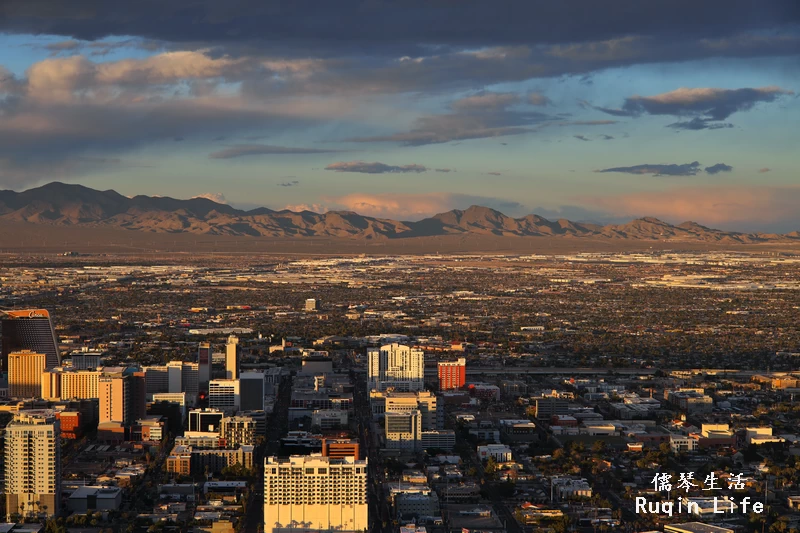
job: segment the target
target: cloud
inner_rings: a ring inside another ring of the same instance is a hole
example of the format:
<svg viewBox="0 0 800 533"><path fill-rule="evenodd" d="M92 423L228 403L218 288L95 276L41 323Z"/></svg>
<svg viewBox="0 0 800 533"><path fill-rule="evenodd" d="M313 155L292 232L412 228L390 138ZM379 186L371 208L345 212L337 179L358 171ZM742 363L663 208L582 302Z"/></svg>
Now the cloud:
<svg viewBox="0 0 800 533"><path fill-rule="evenodd" d="M722 123L715 123L708 119L696 117L688 121L681 121L669 124L666 126L668 127L681 130L690 130L695 131L707 129L712 129L710 130L733 128L733 124L721 122Z"/></svg>
<svg viewBox="0 0 800 533"><path fill-rule="evenodd" d="M454 172L454 170L449 168L437 168L436 167L435 172L444 173Z"/></svg>
<svg viewBox="0 0 800 533"><path fill-rule="evenodd" d="M613 136L605 134L602 134L601 137L604 140L613 140L614 138Z"/></svg>
<svg viewBox="0 0 800 533"><path fill-rule="evenodd" d="M552 101L546 96L540 93L533 92L528 94L527 100L529 104L536 106L544 106L551 105Z"/></svg>
<svg viewBox="0 0 800 533"><path fill-rule="evenodd" d="M492 197L457 194L441 192L434 192L425 194L403 193L392 193L378 194L356 193L326 199L326 205L331 209L340 209L358 212L363 215L400 220L417 220L454 209L465 209L473 205L480 205L496 209L510 216L522 216L529 212L525 206L515 201Z"/></svg>
<svg viewBox="0 0 800 533"><path fill-rule="evenodd" d="M723 172L731 172L734 168L731 166L723 163L720 163L707 167L704 169L706 173L713 175Z"/></svg>
<svg viewBox="0 0 800 533"><path fill-rule="evenodd" d="M594 171L601 173L625 173L638 175L669 176L695 176L701 169L701 164L696 161L686 164L646 164L623 167L616 167Z"/></svg>
<svg viewBox="0 0 800 533"><path fill-rule="evenodd" d="M502 110L510 106L520 102L520 97L513 93L503 93L483 92L478 94L461 98L455 101L451 106L454 111L465 111Z"/></svg>
<svg viewBox="0 0 800 533"><path fill-rule="evenodd" d="M225 197L223 193L205 193L195 196L193 196L192 199L201 198L207 199L220 204L229 204Z"/></svg>
<svg viewBox="0 0 800 533"><path fill-rule="evenodd" d="M489 172L485 173L488 175L495 176L501 176L502 174L502 173L494 171L493 172Z"/></svg>
<svg viewBox="0 0 800 533"><path fill-rule="evenodd" d="M339 172L348 172L374 174L389 173L419 173L426 172L428 169L424 166L416 164L411 164L399 166L386 164L378 162L351 161L349 162L337 162L327 165L324 169Z"/></svg>
<svg viewBox="0 0 800 533"><path fill-rule="evenodd" d="M595 126L610 125L617 124L619 121L609 120L591 120L589 121L577 121L561 122L557 124L560 126L569 126L573 125L586 126Z"/></svg>
<svg viewBox="0 0 800 533"><path fill-rule="evenodd" d="M111 35L129 35L170 42L252 43L256 45L293 46L306 53L310 50L327 48L413 51L422 42L437 45L459 44L471 50L479 46L561 43L557 57L589 56L599 58L624 55L628 49L618 46L586 46L588 42L609 40L629 35L640 35L680 42L701 36L723 42L743 31L767 33L762 30L796 24L800 18L796 4L790 0L767 0L766 4L754 5L750 0L709 0L699 3L688 0L651 0L646 7L635 0L620 0L613 11L594 0L578 0L566 4L554 3L543 6L534 2L513 2L499 11L493 3L471 2L466 10L462 4L443 1L412 0L399 4L384 1L364 4L363 0L341 0L334 5L323 3L310 10L306 4L266 2L262 0L243 0L221 4L213 1L175 0L168 2L113 0L74 0L67 5L61 0L4 0L4 16L0 21L0 32L65 35L92 41Z"/></svg>
<svg viewBox="0 0 800 533"><path fill-rule="evenodd" d="M44 46L45 49L55 54L66 52L73 52L80 48L81 44L78 40L71 39L52 43L49 43Z"/></svg>
<svg viewBox="0 0 800 533"><path fill-rule="evenodd" d="M583 135L575 135L572 137L579 140L588 142L592 140Z"/></svg>
<svg viewBox="0 0 800 533"><path fill-rule="evenodd" d="M284 182L278 183L279 186L284 187L291 187L299 185L300 182L297 180L292 180L294 181Z"/></svg>
<svg viewBox="0 0 800 533"><path fill-rule="evenodd" d="M336 153L338 150L332 150L296 147L288 147L258 144L246 144L242 145L237 145L218 151L210 153L208 157L211 159L228 159L256 155L290 155L313 154Z"/></svg>
<svg viewBox="0 0 800 533"><path fill-rule="evenodd" d="M417 146L462 140L499 137L524 134L532 131L532 126L544 124L556 118L551 116L537 112L509 109L513 105L520 102L519 97L510 93L484 93L456 99L451 105L452 113L425 115L416 120L412 129L406 132L368 137L350 138L349 142L397 142L406 146Z"/></svg>
<svg viewBox="0 0 800 533"><path fill-rule="evenodd" d="M308 211L321 214L330 211L329 207L323 204L291 204L283 207L282 210L286 210L295 212L299 212Z"/></svg>
<svg viewBox="0 0 800 533"><path fill-rule="evenodd" d="M591 106L595 109L614 116L622 116L635 117L646 114L692 117L689 121L680 121L667 126L672 128L690 130L731 128L732 124L720 123L735 113L752 109L756 104L773 102L783 96L795 94L793 92L776 86L768 86L757 88L723 89L719 88L680 88L673 91L652 96L633 96L626 98L624 105L619 109Z"/></svg>
<svg viewBox="0 0 800 533"><path fill-rule="evenodd" d="M800 229L800 217L796 208L800 198L800 187L794 186L777 187L765 186L710 186L706 187L683 187L665 190L576 198L582 205L607 213L611 216L652 216L675 223L691 220L710 226L742 231L771 231L786 232Z"/></svg>
<svg viewBox="0 0 800 533"><path fill-rule="evenodd" d="M766 173L771 171L771 169L766 167L759 169L758 173Z"/></svg>

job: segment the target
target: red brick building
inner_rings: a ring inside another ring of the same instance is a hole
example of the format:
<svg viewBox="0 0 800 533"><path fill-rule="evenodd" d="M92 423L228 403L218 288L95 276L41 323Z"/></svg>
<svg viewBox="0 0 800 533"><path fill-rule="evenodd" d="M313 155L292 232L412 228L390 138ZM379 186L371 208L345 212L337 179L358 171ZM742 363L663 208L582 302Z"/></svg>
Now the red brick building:
<svg viewBox="0 0 800 533"><path fill-rule="evenodd" d="M438 364L439 390L456 390L461 388L465 385L466 379L466 361L463 357L455 361L440 361Z"/></svg>

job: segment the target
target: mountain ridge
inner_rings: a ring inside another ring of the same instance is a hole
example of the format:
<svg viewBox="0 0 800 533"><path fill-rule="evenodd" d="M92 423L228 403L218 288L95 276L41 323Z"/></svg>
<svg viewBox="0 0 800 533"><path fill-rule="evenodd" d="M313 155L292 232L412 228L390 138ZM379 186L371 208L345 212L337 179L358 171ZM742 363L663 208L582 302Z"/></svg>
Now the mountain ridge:
<svg viewBox="0 0 800 533"><path fill-rule="evenodd" d="M54 182L21 192L0 190L0 221L25 222L44 225L124 228L132 231L263 237L327 237L365 239L389 239L454 235L486 235L528 237L598 238L617 240L664 240L742 244L771 243L800 243L800 232L796 231L787 234L734 232L715 229L690 221L673 225L653 217L643 217L621 224L604 225L560 219L552 221L533 213L516 219L489 207L474 205L464 210L454 209L417 221L405 221L366 216L350 211L331 211L324 213L305 211L273 210L265 207L243 210L205 198L177 199L168 197L139 195L129 198L111 190L101 191L80 185Z"/></svg>

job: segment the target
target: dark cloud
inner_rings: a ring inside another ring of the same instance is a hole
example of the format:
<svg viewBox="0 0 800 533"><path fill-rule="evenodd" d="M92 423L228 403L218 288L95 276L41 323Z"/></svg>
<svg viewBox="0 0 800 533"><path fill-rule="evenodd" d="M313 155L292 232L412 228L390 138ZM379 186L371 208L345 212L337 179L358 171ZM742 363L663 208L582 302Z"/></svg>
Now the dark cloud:
<svg viewBox="0 0 800 533"><path fill-rule="evenodd" d="M592 140L583 135L575 135L572 137L579 140L588 142Z"/></svg>
<svg viewBox="0 0 800 533"><path fill-rule="evenodd" d="M564 126L569 126L573 125L584 126L593 126L610 125L618 123L618 121L610 120L592 120L588 121L578 121L562 122L557 125Z"/></svg>
<svg viewBox="0 0 800 533"><path fill-rule="evenodd" d="M389 173L417 173L426 172L428 169L424 166L416 164L411 164L399 166L385 164L378 162L351 161L349 162L337 162L327 165L324 169L339 172L348 172L374 174Z"/></svg>
<svg viewBox="0 0 800 533"><path fill-rule="evenodd" d="M613 136L605 134L602 134L601 137L604 140L613 140L614 138Z"/></svg>
<svg viewBox="0 0 800 533"><path fill-rule="evenodd" d="M725 129L734 127L732 123L714 122L708 119L696 117L688 121L681 121L670 124L666 126L674 129L685 130L690 130L694 131L708 129Z"/></svg>
<svg viewBox="0 0 800 533"><path fill-rule="evenodd" d="M594 171L601 173L625 173L639 175L668 176L695 176L703 170L707 173L713 175L722 172L729 172L733 170L733 167L723 163L719 163L708 167L703 168L697 160L693 162L685 164L645 164L626 167L617 167L599 170Z"/></svg>
<svg viewBox="0 0 800 533"><path fill-rule="evenodd" d="M794 0L767 0L757 3L747 0L652 0L644 3L637 0L621 0L615 3L615 10L596 0L576 0L572 2L545 2L518 0L502 0L500 4L479 0L469 0L454 3L448 0L409 0L401 3L358 0L342 0L335 2L268 0L242 0L222 3L217 0L137 0L76 0L66 3L61 0L4 0L0 18L0 31L24 33L64 35L93 41L111 35L128 35L173 42L271 42L289 45L344 46L414 46L418 43L470 46L532 43L579 43L634 34L663 38L723 37L747 30L763 30L800 22L800 9Z"/></svg>
<svg viewBox="0 0 800 533"><path fill-rule="evenodd" d="M695 161L687 164L645 164L626 167L617 167L599 170L595 171L602 173L624 173L640 175L667 176L695 176L701 169L701 164Z"/></svg>
<svg viewBox="0 0 800 533"><path fill-rule="evenodd" d="M653 96L634 96L626 98L624 105L619 109L593 106L587 102L582 103L604 113L616 116L638 117L645 114L687 117L694 117L687 121L680 121L667 126L672 128L687 130L720 129L733 127L731 124L721 122L735 113L752 109L756 104L773 102L785 95L795 94L791 91L772 86L757 88L724 89L716 88L680 88L673 91Z"/></svg>
<svg viewBox="0 0 800 533"><path fill-rule="evenodd" d="M229 159L247 156L260 155L290 155L313 154L336 153L336 150L275 146L259 144L245 144L243 145L237 145L218 151L210 153L208 157L211 159Z"/></svg>
<svg viewBox="0 0 800 533"><path fill-rule="evenodd" d="M731 172L733 169L733 167L723 163L720 163L707 167L704 169L706 173L713 175L723 172Z"/></svg>
<svg viewBox="0 0 800 533"><path fill-rule="evenodd" d="M81 43L79 41L73 39L62 41L47 44L43 47L47 50L55 54L66 52L73 52L77 50L81 47Z"/></svg>
<svg viewBox="0 0 800 533"><path fill-rule="evenodd" d="M407 146L416 146L462 140L499 137L522 134L532 131L532 127L552 121L555 117L541 113L510 108L521 101L518 97L510 93L481 93L456 100L451 106L452 112L444 114L426 115L417 119L411 131L379 136L351 138L350 142L397 142Z"/></svg>
<svg viewBox="0 0 800 533"><path fill-rule="evenodd" d="M493 176L500 176L503 174L499 172L488 172L485 174Z"/></svg>
<svg viewBox="0 0 800 533"><path fill-rule="evenodd" d="M446 173L452 172L453 170L449 168L437 168L436 167L435 172Z"/></svg>

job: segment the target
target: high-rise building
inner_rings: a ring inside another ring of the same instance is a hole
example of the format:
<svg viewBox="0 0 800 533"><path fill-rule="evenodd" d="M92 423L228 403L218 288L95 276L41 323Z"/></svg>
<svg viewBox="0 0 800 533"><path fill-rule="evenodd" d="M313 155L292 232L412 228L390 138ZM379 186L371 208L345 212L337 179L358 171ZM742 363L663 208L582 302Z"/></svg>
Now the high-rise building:
<svg viewBox="0 0 800 533"><path fill-rule="evenodd" d="M307 312L313 312L318 310L318 301L315 299L311 298L305 300L305 304L304 309Z"/></svg>
<svg viewBox="0 0 800 533"><path fill-rule="evenodd" d="M254 372L242 372L239 377L240 385L240 409L244 411L255 410L264 410L265 406L266 383L264 372L252 371Z"/></svg>
<svg viewBox="0 0 800 533"><path fill-rule="evenodd" d="M53 411L45 410L21 411L15 414L14 419L5 427L5 492L7 521L14 521L13 515L32 516L52 516L59 512L61 496L60 424Z"/></svg>
<svg viewBox="0 0 800 533"><path fill-rule="evenodd" d="M217 409L191 409L188 415L188 430L191 432L219 432L221 420L224 416L223 412Z"/></svg>
<svg viewBox="0 0 800 533"><path fill-rule="evenodd" d="M220 379L209 381L209 407L223 411L228 414L232 414L240 409L240 381L237 379Z"/></svg>
<svg viewBox="0 0 800 533"><path fill-rule="evenodd" d="M41 397L41 383L46 364L46 355L28 350L11 352L8 356L9 369L8 374L9 396L13 398L37 398Z"/></svg>
<svg viewBox="0 0 800 533"><path fill-rule="evenodd" d="M41 376L41 397L46 400L51 400L56 401L61 400L61 382L62 380L63 368L59 367L57 368L44 371Z"/></svg>
<svg viewBox="0 0 800 533"><path fill-rule="evenodd" d="M368 349L368 388L383 391L389 388L402 391L413 391L424 390L424 351L395 343L377 348Z"/></svg>
<svg viewBox="0 0 800 533"><path fill-rule="evenodd" d="M455 361L438 361L439 390L455 390L464 387L466 380L466 358L460 358Z"/></svg>
<svg viewBox="0 0 800 533"><path fill-rule="evenodd" d="M313 533L337 531L343 533L363 532L368 529L367 482L367 461L351 457L335 458L315 454L308 456L292 456L286 460L273 457L265 457L264 480L264 533L286 533L295 529Z"/></svg>
<svg viewBox="0 0 800 533"><path fill-rule="evenodd" d="M256 429L256 421L249 416L234 416L226 417L221 420L219 433L225 447L230 448L235 448L241 445L255 445Z"/></svg>
<svg viewBox="0 0 800 533"><path fill-rule="evenodd" d="M238 379L239 375L239 349L238 342L239 340L236 336L232 335L228 339L226 345L226 355L225 359L226 367L226 379Z"/></svg>
<svg viewBox="0 0 800 533"><path fill-rule="evenodd" d="M429 391L403 392L390 391L385 393L371 393L371 406L374 414L389 413L420 412L422 430L427 431L443 428L444 422L444 411L438 404L438 397Z"/></svg>
<svg viewBox="0 0 800 533"><path fill-rule="evenodd" d="M60 373L61 377L61 399L78 399L99 398L99 378L102 373L102 370L80 370L78 371L64 371Z"/></svg>
<svg viewBox="0 0 800 533"><path fill-rule="evenodd" d="M139 420L144 418L147 416L146 407L147 400L146 387L146 375L144 371L135 371L130 373L131 389L131 420Z"/></svg>
<svg viewBox="0 0 800 533"><path fill-rule="evenodd" d="M212 350L210 343L200 343L198 349L198 383L204 390L211 378Z"/></svg>
<svg viewBox="0 0 800 533"><path fill-rule="evenodd" d="M43 309L33 309L30 310L0 311L0 351L2 355L3 370L8 371L8 355L13 352L25 350L45 354L47 369L60 366L60 354L58 348L58 341L49 312Z"/></svg>
<svg viewBox="0 0 800 533"><path fill-rule="evenodd" d="M99 378L99 421L101 424L105 422L114 422L126 425L132 422L131 415L131 383L130 376L121 373L105 374Z"/></svg>
<svg viewBox="0 0 800 533"><path fill-rule="evenodd" d="M385 444L387 449L394 449L408 451L418 451L421 445L422 427L422 414L418 411L411 412L400 412L386 413L384 417L385 428Z"/></svg>

